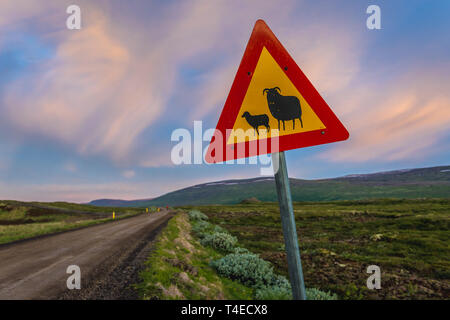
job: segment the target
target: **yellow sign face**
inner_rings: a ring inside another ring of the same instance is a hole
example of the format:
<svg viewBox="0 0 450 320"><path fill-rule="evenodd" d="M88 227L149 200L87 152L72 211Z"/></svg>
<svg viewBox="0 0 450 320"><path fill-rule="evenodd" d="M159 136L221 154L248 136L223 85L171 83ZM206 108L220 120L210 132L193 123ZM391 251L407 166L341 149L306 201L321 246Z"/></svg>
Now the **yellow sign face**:
<svg viewBox="0 0 450 320"><path fill-rule="evenodd" d="M271 137L270 129L277 129L272 132L273 135L281 136L316 130L325 129L325 126L306 101L265 47L262 51L248 89L235 122L232 133L227 141L227 144L239 143L247 141L251 141ZM246 135L241 133L246 131Z"/></svg>

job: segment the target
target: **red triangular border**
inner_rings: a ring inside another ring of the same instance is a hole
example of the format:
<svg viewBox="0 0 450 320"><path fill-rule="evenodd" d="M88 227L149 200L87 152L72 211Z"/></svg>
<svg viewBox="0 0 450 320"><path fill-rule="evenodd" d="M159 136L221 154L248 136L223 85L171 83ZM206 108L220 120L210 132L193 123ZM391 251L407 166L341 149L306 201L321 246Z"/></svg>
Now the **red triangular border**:
<svg viewBox="0 0 450 320"><path fill-rule="evenodd" d="M211 143L217 138L216 133L212 138L206 154L205 159L208 163L215 163L242 158L271 153L270 146L270 137L267 142L267 150L260 152L249 147L249 141L227 145L228 136L226 134L226 129L232 129L250 83L262 50L264 46L282 69L325 126L326 129L279 136L279 151L289 150L340 141L348 139L349 133L292 58L264 21L259 19L256 22L228 96L218 122L216 129L222 133L223 138L223 158L217 158L211 154L212 150ZM237 156L238 144L245 144L245 155Z"/></svg>

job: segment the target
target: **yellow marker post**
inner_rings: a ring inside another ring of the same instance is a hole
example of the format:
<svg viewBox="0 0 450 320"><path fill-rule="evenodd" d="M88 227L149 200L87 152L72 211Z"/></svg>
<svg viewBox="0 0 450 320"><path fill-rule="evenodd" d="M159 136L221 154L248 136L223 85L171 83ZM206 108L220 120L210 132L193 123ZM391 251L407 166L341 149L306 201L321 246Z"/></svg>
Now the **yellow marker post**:
<svg viewBox="0 0 450 320"><path fill-rule="evenodd" d="M146 209L146 213L149 213L149 209L147 207Z"/></svg>
<svg viewBox="0 0 450 320"><path fill-rule="evenodd" d="M113 221L115 218L115 213L114 210L112 215Z"/></svg>
<svg viewBox="0 0 450 320"><path fill-rule="evenodd" d="M160 212L160 208L158 208L157 211Z"/></svg>

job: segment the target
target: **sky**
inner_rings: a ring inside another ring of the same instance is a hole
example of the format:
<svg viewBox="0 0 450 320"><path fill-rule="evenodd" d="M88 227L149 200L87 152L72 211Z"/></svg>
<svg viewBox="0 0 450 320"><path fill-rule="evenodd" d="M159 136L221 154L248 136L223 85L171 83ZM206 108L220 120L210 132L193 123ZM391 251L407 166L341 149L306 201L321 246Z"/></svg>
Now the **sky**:
<svg viewBox="0 0 450 320"><path fill-rule="evenodd" d="M171 133L178 128L185 128L193 132L193 121L202 121L203 129L215 128L256 19L264 19L351 134L347 141L286 152L289 175L296 178L315 179L361 173L450 164L450 1L419 1L345 0L335 1L187 0L183 1L105 0L46 1L42 0L1 0L0 5L0 199L85 202L100 198L137 199L150 198L191 185L220 180L256 177L261 174L259 165L174 165L170 157L172 148L178 143L171 141ZM73 3L81 8L82 30L68 30L66 8ZM367 7L374 4L381 8L381 30L370 30L366 27Z"/></svg>

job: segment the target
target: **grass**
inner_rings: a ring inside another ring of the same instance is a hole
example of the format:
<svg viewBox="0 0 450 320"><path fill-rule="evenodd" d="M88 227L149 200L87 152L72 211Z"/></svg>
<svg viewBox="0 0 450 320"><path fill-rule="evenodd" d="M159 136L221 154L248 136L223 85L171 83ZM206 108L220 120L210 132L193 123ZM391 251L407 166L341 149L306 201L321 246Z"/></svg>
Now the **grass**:
<svg viewBox="0 0 450 320"><path fill-rule="evenodd" d="M205 248L191 235L191 227L186 213L180 211L174 218L169 221L168 225L160 235L147 262L147 267L141 274L142 282L136 286L144 300L155 299L252 299L253 290L239 283L217 275L213 268L208 264L211 260L223 257L220 253L210 248Z"/></svg>
<svg viewBox="0 0 450 320"><path fill-rule="evenodd" d="M121 219L142 213L142 209L126 208L100 208L92 206L59 202L57 203L28 203L13 201L0 201L0 244L3 244L24 239L93 225L112 221L112 212L115 211L116 219Z"/></svg>
<svg viewBox="0 0 450 320"><path fill-rule="evenodd" d="M294 202L294 210L305 277L306 287L316 287L326 291L330 290L337 293L341 298L354 299L434 299L447 297L450 289L450 218L450 199L439 200L375 200L320 202ZM196 208L207 214L211 222L226 228L245 247L273 263L277 272L287 275L286 259L278 203L261 203L259 204L199 206L182 208L189 209ZM372 264L380 266L382 274L382 290L369 290L366 286L367 277L366 268Z"/></svg>

